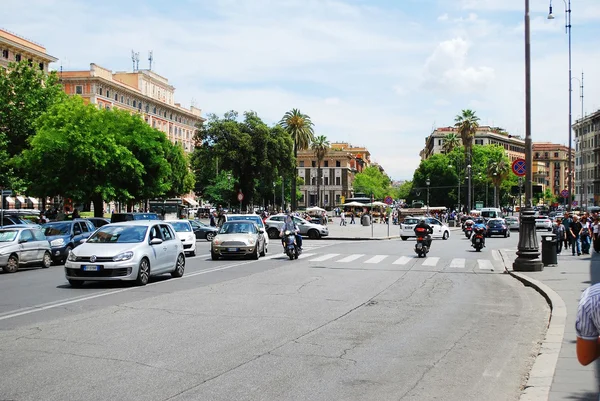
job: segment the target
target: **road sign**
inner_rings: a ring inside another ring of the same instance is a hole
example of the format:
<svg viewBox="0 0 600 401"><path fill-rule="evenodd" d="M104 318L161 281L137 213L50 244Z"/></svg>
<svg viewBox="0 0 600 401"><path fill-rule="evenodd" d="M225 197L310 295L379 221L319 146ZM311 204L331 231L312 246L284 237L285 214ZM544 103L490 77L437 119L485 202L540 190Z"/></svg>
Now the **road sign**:
<svg viewBox="0 0 600 401"><path fill-rule="evenodd" d="M512 164L512 170L514 174L521 177L526 175L526 163L524 159L516 159Z"/></svg>
<svg viewBox="0 0 600 401"><path fill-rule="evenodd" d="M1 193L2 196L11 196L13 193L13 191L11 190L2 190Z"/></svg>
<svg viewBox="0 0 600 401"><path fill-rule="evenodd" d="M483 201L476 201L475 205L475 209L478 210L482 209L484 205Z"/></svg>
<svg viewBox="0 0 600 401"><path fill-rule="evenodd" d="M244 197L243 193L240 191L237 196L238 201L241 202L243 201Z"/></svg>
<svg viewBox="0 0 600 401"><path fill-rule="evenodd" d="M384 201L386 204L391 205L393 202L393 198L391 196L387 196Z"/></svg>
<svg viewBox="0 0 600 401"><path fill-rule="evenodd" d="M565 189L560 192L562 193L560 193L563 198L565 198L569 196L569 191L566 189Z"/></svg>
<svg viewBox="0 0 600 401"><path fill-rule="evenodd" d="M573 201L572 204L572 206L578 206L578 202L577 201Z"/></svg>

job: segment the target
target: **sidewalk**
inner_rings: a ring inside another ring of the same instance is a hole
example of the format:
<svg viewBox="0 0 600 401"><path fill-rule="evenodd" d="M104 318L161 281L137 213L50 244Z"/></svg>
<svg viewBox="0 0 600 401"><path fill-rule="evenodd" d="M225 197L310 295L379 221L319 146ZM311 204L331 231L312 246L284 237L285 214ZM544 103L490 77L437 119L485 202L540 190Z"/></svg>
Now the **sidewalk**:
<svg viewBox="0 0 600 401"><path fill-rule="evenodd" d="M329 236L321 239L338 240L383 240L400 238L400 225L389 224L389 235L388 232L388 224L375 223L371 226L361 226L359 217L355 219L355 224L350 224L350 219L346 218L347 226L340 226L340 222L341 218L337 217L333 217L333 222L328 223ZM451 234L452 233L460 228L450 227Z"/></svg>
<svg viewBox="0 0 600 401"><path fill-rule="evenodd" d="M548 400L552 401L565 400L599 400L600 388L600 362L597 361L587 366L580 365L576 357L576 347L575 320L579 299L582 292L591 285L600 282L600 255L591 250L592 255L571 256L571 250L564 250L558 257L558 266L546 266L542 272L514 272L511 265L516 258L516 250L501 250L507 271L514 277L535 288L548 300L552 308L551 321L539 354L533 366L526 386L520 400Z"/></svg>

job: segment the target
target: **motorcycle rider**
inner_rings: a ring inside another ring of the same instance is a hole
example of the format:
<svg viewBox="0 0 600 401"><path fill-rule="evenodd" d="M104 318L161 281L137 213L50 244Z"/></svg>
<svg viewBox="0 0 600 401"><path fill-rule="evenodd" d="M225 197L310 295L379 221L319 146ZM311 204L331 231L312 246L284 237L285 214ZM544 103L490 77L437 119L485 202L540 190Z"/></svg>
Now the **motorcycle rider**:
<svg viewBox="0 0 600 401"><path fill-rule="evenodd" d="M483 247L485 247L485 241L487 228L485 224L485 220L484 219L480 217L481 218L476 218L474 221L473 230L480 228L483 229Z"/></svg>
<svg viewBox="0 0 600 401"><path fill-rule="evenodd" d="M427 235L425 239L426 243L426 246L430 249L431 249L431 245L432 239L431 234L433 234L433 228L426 222L425 218L421 217L418 224L414 227L414 231L417 235L418 230L416 229L425 229L428 234Z"/></svg>
<svg viewBox="0 0 600 401"><path fill-rule="evenodd" d="M285 236L284 238L285 231L289 230L295 234L295 238L297 246L298 246L299 250L302 250L302 238L299 234L299 229L293 219L292 213L288 211L286 216L285 221L280 231L280 236L282 239L282 244L285 254Z"/></svg>

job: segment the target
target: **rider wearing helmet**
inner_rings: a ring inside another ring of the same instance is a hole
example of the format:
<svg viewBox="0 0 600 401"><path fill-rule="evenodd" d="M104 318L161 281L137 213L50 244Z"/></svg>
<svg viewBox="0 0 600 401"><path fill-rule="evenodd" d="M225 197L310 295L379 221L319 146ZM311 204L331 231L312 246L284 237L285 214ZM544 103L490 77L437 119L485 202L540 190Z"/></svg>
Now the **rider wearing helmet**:
<svg viewBox="0 0 600 401"><path fill-rule="evenodd" d="M302 250L302 238L299 234L299 229L295 223L293 219L292 213L290 211L286 211L286 216L285 221L280 231L280 236L282 239L282 245L284 249L285 254L285 240L284 235L285 231L289 230L295 234L296 243L299 249Z"/></svg>
<svg viewBox="0 0 600 401"><path fill-rule="evenodd" d="M485 240L487 228L485 222L485 220L481 217L479 217L474 220L474 224L473 229L482 229L483 231L483 245L485 248Z"/></svg>
<svg viewBox="0 0 600 401"><path fill-rule="evenodd" d="M426 242L427 246L430 250L431 246L432 238L431 239L431 234L433 234L433 230L431 226L426 222L425 218L421 217L419 220L419 223L413 228L416 234L418 229L425 229L428 234L427 233Z"/></svg>

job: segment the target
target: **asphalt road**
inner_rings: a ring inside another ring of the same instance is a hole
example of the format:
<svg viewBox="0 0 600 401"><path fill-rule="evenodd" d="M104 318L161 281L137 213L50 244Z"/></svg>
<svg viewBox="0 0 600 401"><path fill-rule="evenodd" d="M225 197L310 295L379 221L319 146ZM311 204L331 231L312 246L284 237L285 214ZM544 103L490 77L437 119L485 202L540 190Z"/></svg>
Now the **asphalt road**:
<svg viewBox="0 0 600 401"><path fill-rule="evenodd" d="M273 241L266 259L209 261L207 242L199 242L198 257L188 258L184 278L157 278L144 288L126 284L91 284L79 289L69 288L61 266L0 275L0 400L434 400L517 400L548 320L549 309L541 296L504 273L497 249L516 247L516 235L508 239L489 239L487 248L476 254L456 231L449 241L434 241L428 259L417 259L413 251L414 241L305 241L305 252L298 261L288 261Z"/></svg>

